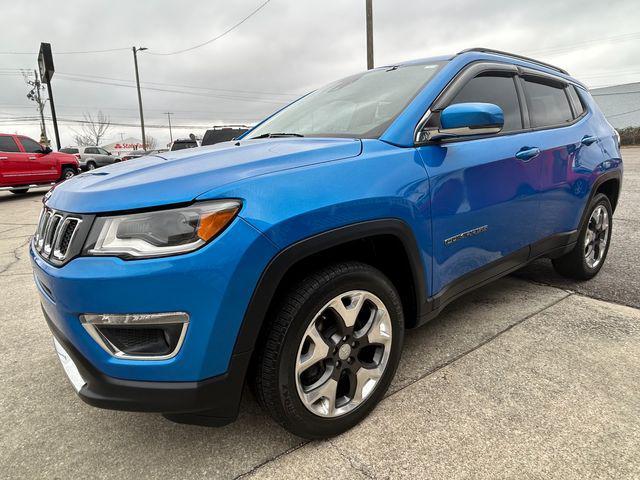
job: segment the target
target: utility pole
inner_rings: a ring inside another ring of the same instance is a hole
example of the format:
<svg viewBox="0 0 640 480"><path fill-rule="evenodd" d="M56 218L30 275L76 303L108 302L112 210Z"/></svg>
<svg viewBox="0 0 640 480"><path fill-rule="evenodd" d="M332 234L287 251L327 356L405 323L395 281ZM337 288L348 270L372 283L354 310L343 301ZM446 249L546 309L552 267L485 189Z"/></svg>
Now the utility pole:
<svg viewBox="0 0 640 480"><path fill-rule="evenodd" d="M372 0L366 0L366 32L367 54L367 69L374 69L373 44L373 37Z"/></svg>
<svg viewBox="0 0 640 480"><path fill-rule="evenodd" d="M47 146L49 146L49 141L47 137L46 129L46 125L44 117L44 102L42 101L40 89L41 85L37 71L34 68L35 84L35 96L39 111L41 120L41 141Z"/></svg>
<svg viewBox="0 0 640 480"><path fill-rule="evenodd" d="M172 112L165 112L168 118L169 131L170 135L170 140L171 144L173 142L172 137L171 117L171 115L174 113Z"/></svg>
<svg viewBox="0 0 640 480"><path fill-rule="evenodd" d="M42 100L41 90L44 88L40 80L37 70L34 70L34 79L32 80L24 70L23 74L26 84L32 88L27 94L26 97L30 100L36 103L40 117L40 126L41 130L40 139L40 144L48 146L50 145L46 132L46 125L44 117L44 110L46 101Z"/></svg>
<svg viewBox="0 0 640 480"><path fill-rule="evenodd" d="M141 126L142 138L142 147L146 152L146 140L144 122L143 110L138 68L137 55L137 51L143 51L147 49L146 47L140 47L136 48L135 45L132 49L134 58L135 73L136 79L139 108Z"/></svg>

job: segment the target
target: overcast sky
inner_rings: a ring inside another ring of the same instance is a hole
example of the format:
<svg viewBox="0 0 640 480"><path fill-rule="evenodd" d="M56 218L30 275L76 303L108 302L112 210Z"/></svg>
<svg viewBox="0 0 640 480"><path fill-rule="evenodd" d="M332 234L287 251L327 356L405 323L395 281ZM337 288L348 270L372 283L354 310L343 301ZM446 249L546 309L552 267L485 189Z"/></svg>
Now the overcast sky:
<svg viewBox="0 0 640 480"><path fill-rule="evenodd" d="M3 23L0 32L0 52L33 52L25 55L0 55L0 131L23 133L39 139L38 121L15 118L37 116L36 106L25 97L27 89L19 69L34 69L40 41L52 43L56 71L53 86L63 146L72 144L74 124L67 122L102 109L114 124L108 138L115 141L122 136L140 136L138 125L138 111L131 45L144 46L150 50L138 54L147 132L163 144L169 141L166 112L173 112L174 138L193 132L201 136L207 126L226 123L253 123L299 95L330 81L363 70L366 66L364 0L271 0L261 10L227 35L201 48L174 55L156 55L186 49L216 37L258 8L265 0L150 1L34 0L27 2L2 0ZM640 81L640 1L579 0L522 2L510 0L466 0L442 2L410 0L374 0L374 45L376 65L449 53L473 46L484 46L533 56L563 67L591 87ZM123 48L109 53L65 54L61 52L110 49ZM53 130L49 121L48 134L52 139Z"/></svg>

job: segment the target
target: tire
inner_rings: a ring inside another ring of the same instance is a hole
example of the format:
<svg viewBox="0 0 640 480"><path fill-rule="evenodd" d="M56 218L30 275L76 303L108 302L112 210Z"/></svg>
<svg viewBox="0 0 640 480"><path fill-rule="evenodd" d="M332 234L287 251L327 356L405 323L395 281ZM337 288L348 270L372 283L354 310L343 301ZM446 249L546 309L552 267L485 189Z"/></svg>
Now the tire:
<svg viewBox="0 0 640 480"><path fill-rule="evenodd" d="M576 245L572 251L552 261L555 270L563 276L577 280L588 280L594 277L601 269L606 259L610 243L613 224L611 203L605 194L596 194L589 205L587 220L580 231Z"/></svg>
<svg viewBox="0 0 640 480"><path fill-rule="evenodd" d="M94 162L91 161L86 164L86 167L88 171L93 170L97 168L97 166L95 162Z"/></svg>
<svg viewBox="0 0 640 480"><path fill-rule="evenodd" d="M19 195L26 194L29 190L28 186L27 188L15 188L9 191L13 194Z"/></svg>
<svg viewBox="0 0 640 480"><path fill-rule="evenodd" d="M72 167L63 167L60 179L60 181L64 181L69 179L76 175L76 170Z"/></svg>
<svg viewBox="0 0 640 480"><path fill-rule="evenodd" d="M310 439L328 438L348 430L365 418L383 397L395 373L400 358L404 336L404 320L401 300L391 281L378 270L368 265L354 262L344 262L322 268L293 285L283 296L277 307L269 317L264 336L256 356L253 389L260 404L280 424L295 435ZM335 393L327 396L318 396L321 391ZM355 323L350 328L346 325L354 319ZM360 312L357 318L353 315L356 311ZM337 315L340 310L344 316Z"/></svg>

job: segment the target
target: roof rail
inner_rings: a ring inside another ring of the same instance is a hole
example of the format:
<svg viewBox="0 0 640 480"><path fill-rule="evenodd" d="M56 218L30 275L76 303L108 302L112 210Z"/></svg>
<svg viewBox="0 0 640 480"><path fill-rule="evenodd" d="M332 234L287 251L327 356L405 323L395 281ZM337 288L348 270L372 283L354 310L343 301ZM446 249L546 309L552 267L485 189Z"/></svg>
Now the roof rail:
<svg viewBox="0 0 640 480"><path fill-rule="evenodd" d="M564 74L569 75L567 71L559 67L525 56L502 51L493 49L480 47L471 48L460 51L455 55L459 55L464 53L471 52L491 53L506 56L513 58L527 61L542 66L546 67Z"/></svg>

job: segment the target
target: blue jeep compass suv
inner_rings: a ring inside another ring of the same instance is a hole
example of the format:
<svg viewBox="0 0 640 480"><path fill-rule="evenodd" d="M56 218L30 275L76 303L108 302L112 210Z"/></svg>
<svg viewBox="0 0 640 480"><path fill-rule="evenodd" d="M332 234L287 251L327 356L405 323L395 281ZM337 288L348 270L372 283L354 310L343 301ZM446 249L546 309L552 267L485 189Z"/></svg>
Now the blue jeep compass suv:
<svg viewBox="0 0 640 480"><path fill-rule="evenodd" d="M184 151L163 153L77 175L48 193L30 251L43 311L65 370L81 399L101 408L159 412L178 422L218 426L236 418L244 382L249 381L260 403L282 426L303 437L320 438L337 434L360 422L384 396L399 362L405 330L424 324L460 295L511 272L536 258L549 257L559 273L582 281L595 276L606 258L622 176L619 139L584 86L561 69L525 57L484 49L472 49L456 54L376 68L335 82L306 95L245 133L239 140Z"/></svg>

